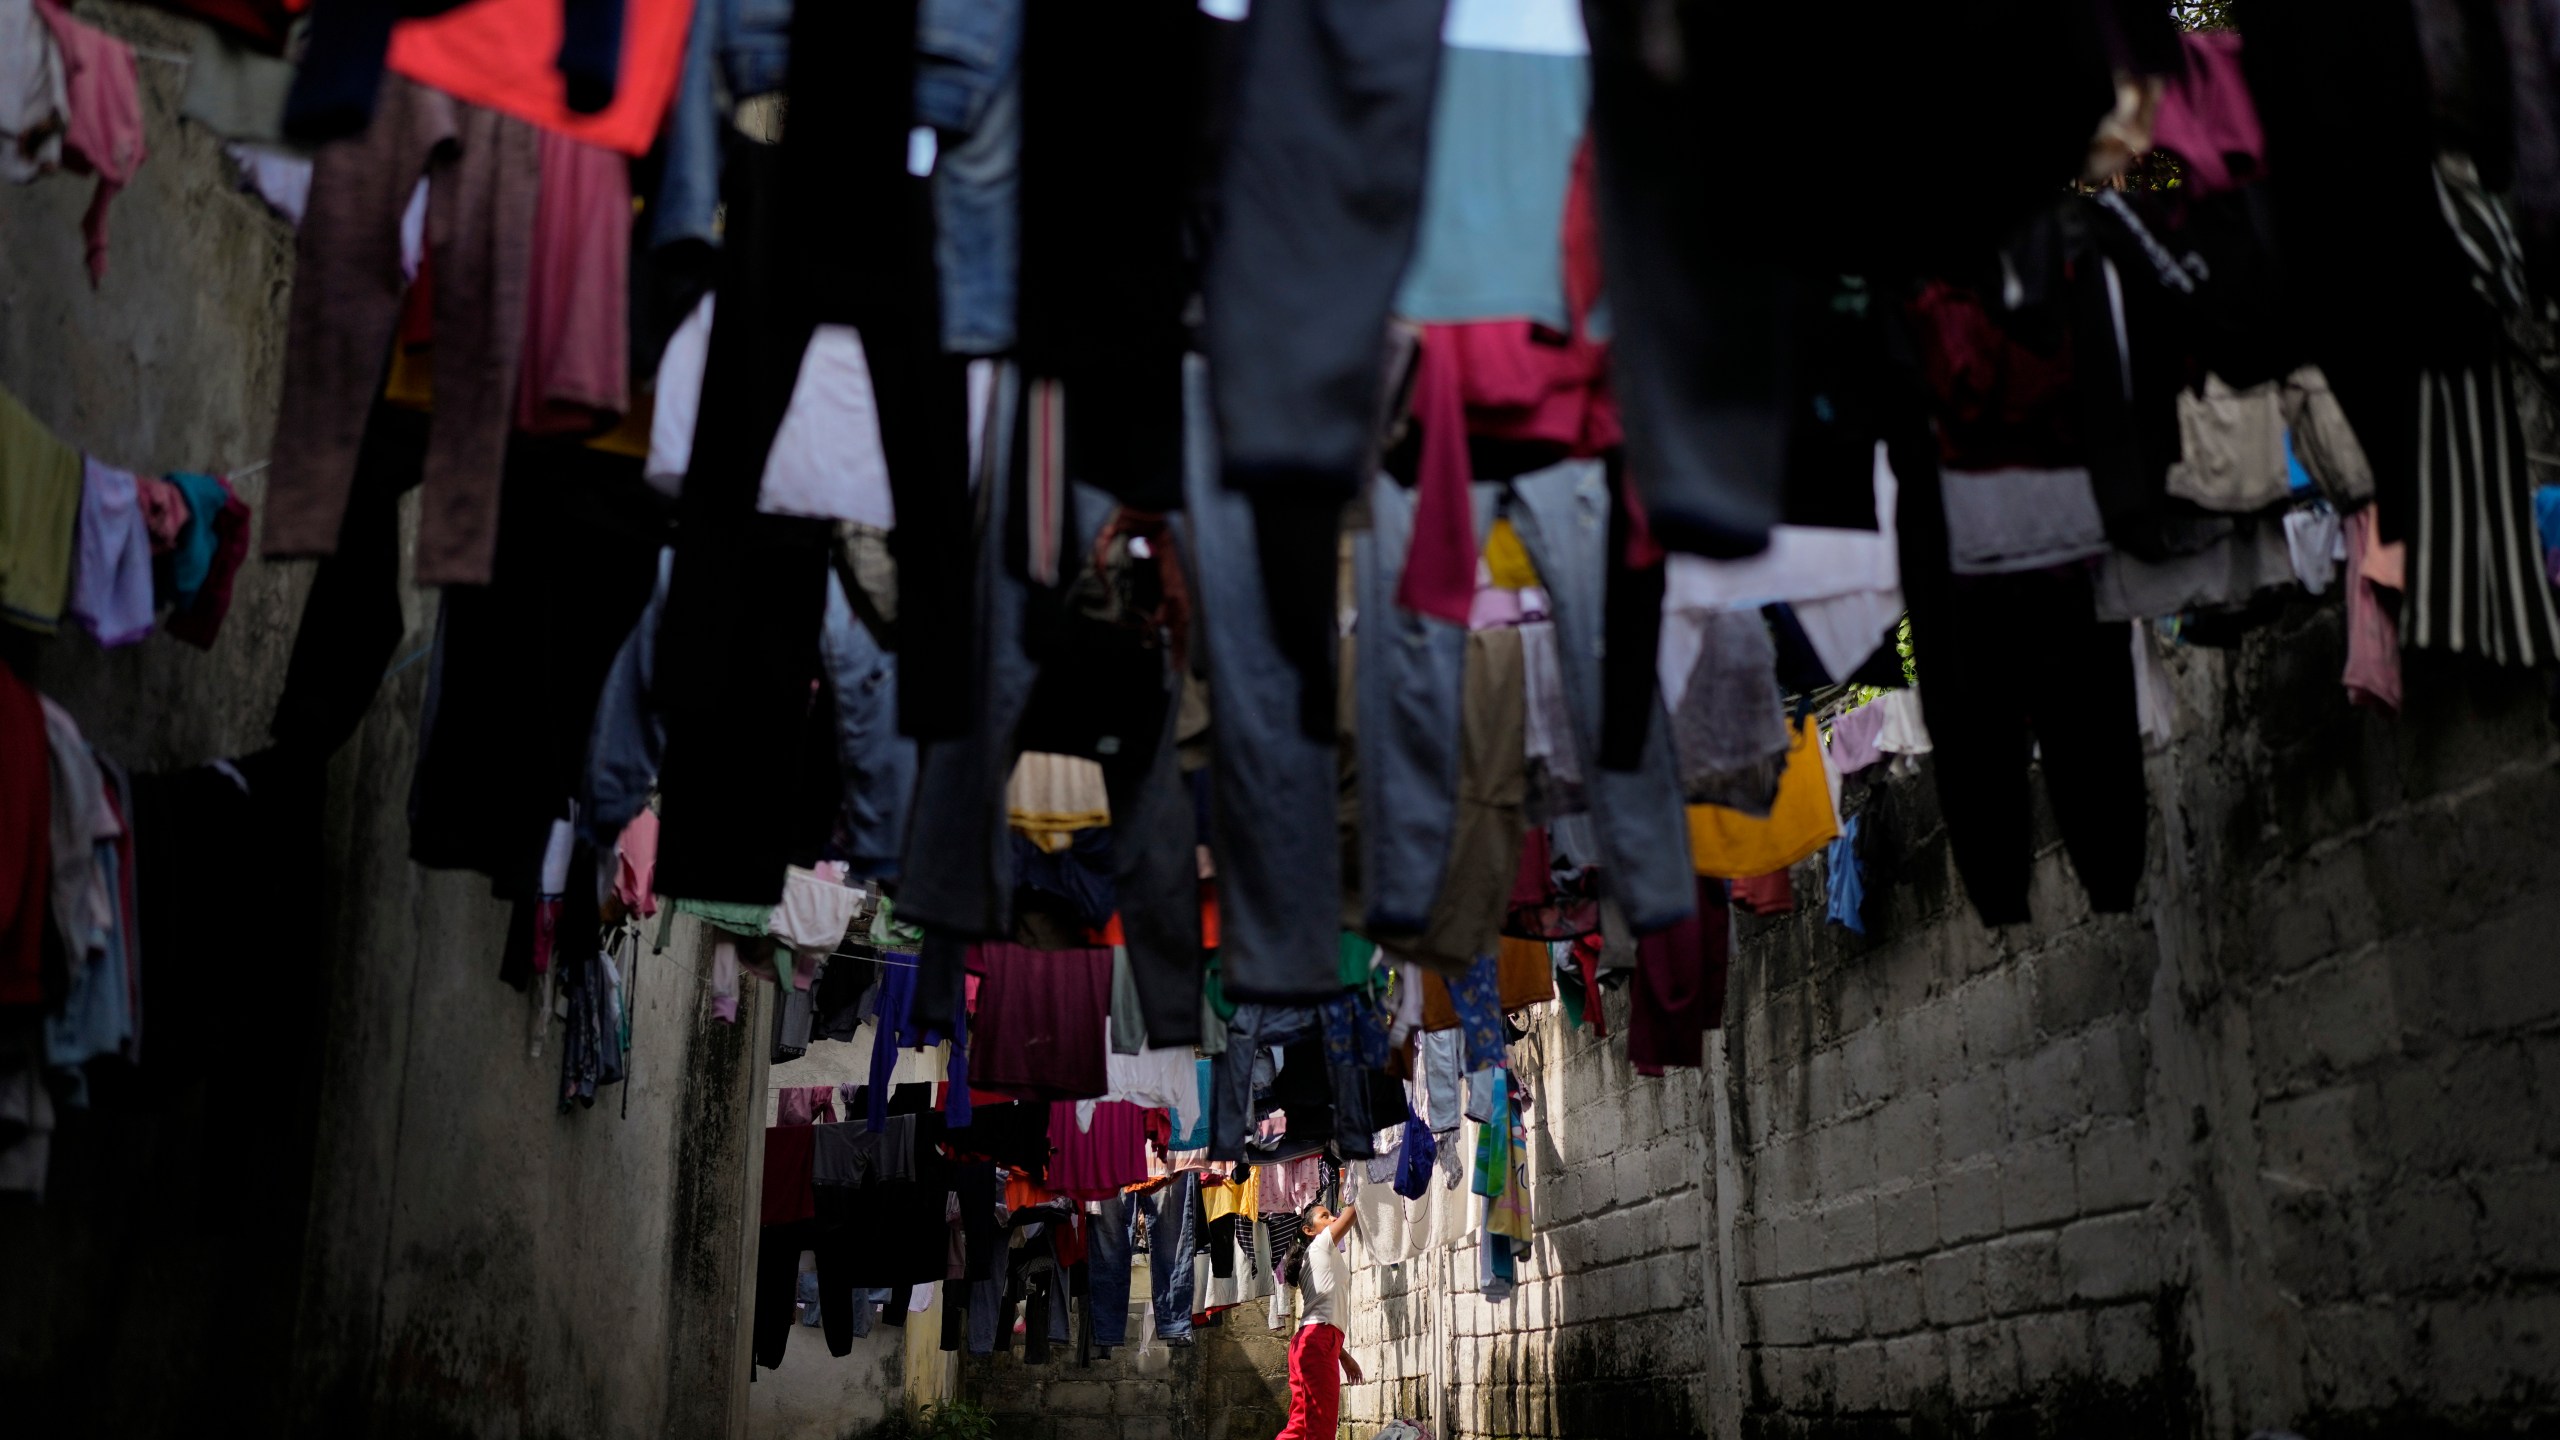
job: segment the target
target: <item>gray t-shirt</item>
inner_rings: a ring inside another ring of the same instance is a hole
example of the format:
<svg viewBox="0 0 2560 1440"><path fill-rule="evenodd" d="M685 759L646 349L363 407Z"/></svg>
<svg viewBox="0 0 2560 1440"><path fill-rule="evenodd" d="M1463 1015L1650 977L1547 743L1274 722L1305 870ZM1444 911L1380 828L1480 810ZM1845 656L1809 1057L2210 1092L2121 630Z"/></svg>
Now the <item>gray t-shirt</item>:
<svg viewBox="0 0 2560 1440"><path fill-rule="evenodd" d="M1302 1296L1300 1326L1322 1323L1340 1328L1339 1299L1347 1268L1341 1247L1318 1232L1307 1237L1308 1254L1301 1275Z"/></svg>

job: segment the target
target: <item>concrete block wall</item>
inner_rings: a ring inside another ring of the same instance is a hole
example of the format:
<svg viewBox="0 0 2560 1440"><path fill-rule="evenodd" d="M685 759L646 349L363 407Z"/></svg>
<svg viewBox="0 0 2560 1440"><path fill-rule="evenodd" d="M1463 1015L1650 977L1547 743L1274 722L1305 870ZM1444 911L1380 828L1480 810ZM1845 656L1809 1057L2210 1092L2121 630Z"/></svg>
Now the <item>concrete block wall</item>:
<svg viewBox="0 0 2560 1440"><path fill-rule="evenodd" d="M738 1028L707 1019L708 944L696 926L640 965L628 1119L618 1090L576 1114L557 1113L558 1031L534 1054L535 1002L496 980L509 914L481 878L410 865L404 811L438 599L404 584L401 660L267 868L310 878L285 901L250 894L206 909L198 936L144 955L145 994L188 994L200 1004L150 1011L143 1066L92 1110L66 1115L56 1135L48 1203L0 1213L0 1430L49 1436L286 1435L517 1437L744 1434L745 1306L762 1086L761 1000L753 996ZM114 0L77 0L79 18L149 47L139 66L149 158L114 202L108 275L90 286L79 224L96 182L67 174L0 190L0 383L68 443L139 470L244 469L269 457L292 273L292 230L240 187L218 137L178 115L192 33L166 10ZM72 711L92 741L140 774L178 770L263 748L312 568L258 560L254 540L218 643L205 652L164 636L103 653L69 628L36 655L37 684ZM223 834L204 843L209 864L280 837ZM262 472L237 482L256 515L266 510Z"/></svg>
<svg viewBox="0 0 2560 1440"><path fill-rule="evenodd" d="M2177 734L2149 756L2151 860L2135 913L2090 914L2040 798L2029 925L1986 931L1961 894L1928 773L1851 784L1864 818L1868 936L1826 923L1821 861L1798 867L1796 915L1741 921L1728 1020L1703 1072L1634 1077L1622 1046L1538 1011L1514 1056L1534 1093L1530 1163L1538 1236L1510 1303L1477 1295L1474 1200L1442 1188L1407 1208L1376 1187L1348 1343L1373 1376L1347 1396L1345 1436L1409 1415L1445 1436L2242 1436L2263 1428L2326 1437L2540 1434L2560 1421L2560 1040L2560 763L2547 694L2538 678L2410 656L2407 712L2396 720L2348 708L2337 683L2344 645L2337 606L2304 601L2233 651L2178 650L2170 659Z"/></svg>
<svg viewBox="0 0 2560 1440"><path fill-rule="evenodd" d="M1612 1039L1566 1029L1557 1006L1538 1011L1512 1057L1530 1092L1528 1169L1536 1239L1518 1266L1518 1287L1508 1301L1487 1302L1478 1281L1481 1200L1437 1175L1427 1198L1407 1204L1382 1185L1364 1185L1346 1346L1368 1370L1369 1382L1346 1390L1344 1434L1364 1436L1396 1416L1429 1420L1439 1435L1565 1436L1699 1433L1707 1426L1733 1370L1717 1358L1723 1310L1716 1251L1706 1242L1715 1217L1715 1140L1705 1078L1697 1071L1654 1080L1636 1076L1623 1055L1624 996L1611 994ZM1444 1140L1471 1156L1473 1127Z"/></svg>

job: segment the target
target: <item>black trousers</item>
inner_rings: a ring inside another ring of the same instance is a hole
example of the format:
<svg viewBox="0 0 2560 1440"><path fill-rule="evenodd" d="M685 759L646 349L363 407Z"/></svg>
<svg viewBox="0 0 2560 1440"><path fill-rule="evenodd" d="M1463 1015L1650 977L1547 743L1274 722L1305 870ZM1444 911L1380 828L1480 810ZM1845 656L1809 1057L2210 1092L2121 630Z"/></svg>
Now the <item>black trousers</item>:
<svg viewBox="0 0 2560 1440"><path fill-rule="evenodd" d="M814 1220L762 1226L759 1237L753 1319L753 1363L764 1368L777 1368L784 1358L792 1326L796 1323L795 1309L799 1255L813 1245L816 1226ZM831 1347L837 1308L822 1300L822 1310L830 1331Z"/></svg>
<svg viewBox="0 0 2560 1440"><path fill-rule="evenodd" d="M1244 24L1233 121L1220 178L1220 214L1204 280L1205 335L1227 481L1250 489L1319 489L1346 500L1370 468L1384 395L1386 318L1418 232L1445 0L1271 0L1253 5Z"/></svg>
<svg viewBox="0 0 2560 1440"><path fill-rule="evenodd" d="M2080 570L1955 579L1947 573L1944 513L1926 439L1896 447L1903 571L1925 718L1935 747L1933 770L1957 869L1985 925L2027 921L2034 816L2028 775L2039 749L2047 796L2071 862L2094 910L2130 911L2147 853L2147 792L2135 711L2130 627L2096 621L2088 576Z"/></svg>

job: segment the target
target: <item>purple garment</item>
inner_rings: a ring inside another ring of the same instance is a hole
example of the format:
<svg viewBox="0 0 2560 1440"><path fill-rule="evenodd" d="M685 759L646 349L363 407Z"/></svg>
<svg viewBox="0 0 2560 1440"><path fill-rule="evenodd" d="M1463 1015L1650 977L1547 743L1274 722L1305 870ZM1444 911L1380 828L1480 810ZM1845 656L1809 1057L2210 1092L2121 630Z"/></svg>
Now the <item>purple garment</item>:
<svg viewBox="0 0 2560 1440"><path fill-rule="evenodd" d="M1420 1117L1408 1115L1397 1160L1397 1168L1392 1187L1395 1193L1409 1200L1424 1198L1437 1161L1437 1142L1433 1132Z"/></svg>
<svg viewBox="0 0 2560 1440"><path fill-rule="evenodd" d="M937 1029L918 1025L912 1017L918 970L916 955L892 952L884 957L874 1019L876 1025L870 1073L866 1120L869 1129L876 1132L885 1126L889 1084L898 1049L930 1047L948 1038L951 1045L944 1112L949 1126L964 1127L972 1122L973 1108L968 1089L966 1008L962 1007L947 1038Z"/></svg>
<svg viewBox="0 0 2560 1440"><path fill-rule="evenodd" d="M867 1128L876 1133L885 1127L890 1079L904 1032L909 1024L916 987L917 969L914 956L892 953L883 958L874 1015L875 1029L868 1086Z"/></svg>
<svg viewBox="0 0 2560 1440"><path fill-rule="evenodd" d="M67 609L105 647L135 644L153 629L154 606L150 541L135 475L84 456L84 475Z"/></svg>
<svg viewBox="0 0 2560 1440"><path fill-rule="evenodd" d="M1878 745L1885 719L1884 707L1877 704L1869 704L1836 717L1831 726L1829 751L1836 770L1844 775L1856 772L1879 762L1883 757Z"/></svg>
<svg viewBox="0 0 2560 1440"><path fill-rule="evenodd" d="M2154 132L2155 146L2176 153L2184 163L2187 181L2200 196L2233 190L2265 174L2265 142L2241 67L2241 34L2230 31L2183 33L2184 70L2167 80ZM2244 159L2235 169L2234 156Z"/></svg>
<svg viewBox="0 0 2560 1440"><path fill-rule="evenodd" d="M784 1087L779 1094L778 1124L787 1126L819 1123L821 1117L828 1123L836 1122L835 1087L826 1085Z"/></svg>

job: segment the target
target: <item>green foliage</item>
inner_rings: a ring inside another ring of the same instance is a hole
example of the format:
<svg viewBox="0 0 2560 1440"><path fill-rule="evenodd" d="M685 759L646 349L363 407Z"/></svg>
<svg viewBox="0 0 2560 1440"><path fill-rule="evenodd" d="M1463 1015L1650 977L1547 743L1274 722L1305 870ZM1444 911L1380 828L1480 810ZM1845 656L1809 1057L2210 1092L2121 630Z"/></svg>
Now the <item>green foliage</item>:
<svg viewBox="0 0 2560 1440"><path fill-rule="evenodd" d="M994 1440L995 1418L980 1406L965 1400L954 1400L920 1407L903 1407L893 1410L868 1427L848 1435L847 1440Z"/></svg>

